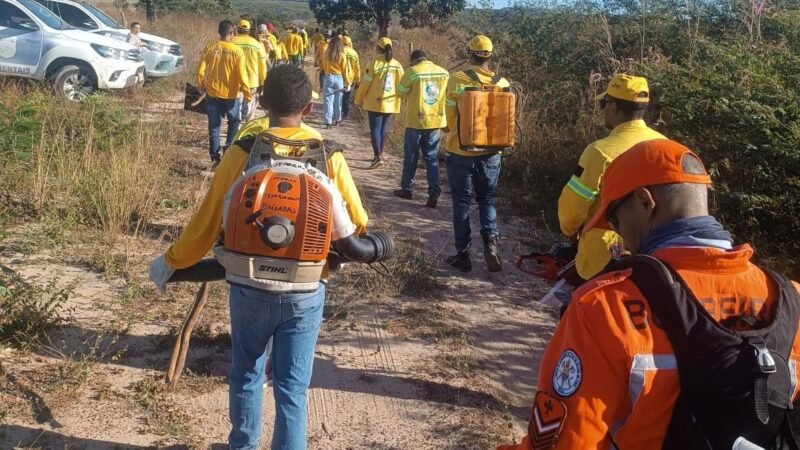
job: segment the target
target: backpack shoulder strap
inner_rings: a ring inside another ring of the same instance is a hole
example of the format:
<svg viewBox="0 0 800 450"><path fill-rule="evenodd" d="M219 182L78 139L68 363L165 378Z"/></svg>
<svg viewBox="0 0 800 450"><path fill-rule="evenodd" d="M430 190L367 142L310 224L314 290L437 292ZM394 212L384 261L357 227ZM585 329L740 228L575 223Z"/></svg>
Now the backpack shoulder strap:
<svg viewBox="0 0 800 450"><path fill-rule="evenodd" d="M478 75L474 70L470 69L464 71L465 74L474 81L481 85L483 84Z"/></svg>
<svg viewBox="0 0 800 450"><path fill-rule="evenodd" d="M500 81L502 78L502 77L499 73L495 73L493 77L492 78L492 83L493 85L497 85Z"/></svg>

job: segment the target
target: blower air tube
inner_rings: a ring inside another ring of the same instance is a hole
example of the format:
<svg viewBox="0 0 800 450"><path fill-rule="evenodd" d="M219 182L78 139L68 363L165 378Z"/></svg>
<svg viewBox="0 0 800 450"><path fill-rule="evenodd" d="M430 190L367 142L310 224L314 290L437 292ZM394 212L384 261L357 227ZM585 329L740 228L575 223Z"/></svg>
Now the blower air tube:
<svg viewBox="0 0 800 450"><path fill-rule="evenodd" d="M394 245L392 237L380 231L373 233L366 233L362 238L352 234L342 239L333 242L333 247L339 254L341 260L370 264L375 262L384 261L392 257L394 253ZM176 270L168 281L169 283L182 282L211 282L225 279L225 269L215 258L206 258L194 265L187 268Z"/></svg>
<svg viewBox="0 0 800 450"><path fill-rule="evenodd" d="M361 237L357 237L354 233L348 236L333 242L332 245L342 260L370 264L372 263L386 260L392 257L394 252L394 243L392 238L387 234L380 232L368 233Z"/></svg>

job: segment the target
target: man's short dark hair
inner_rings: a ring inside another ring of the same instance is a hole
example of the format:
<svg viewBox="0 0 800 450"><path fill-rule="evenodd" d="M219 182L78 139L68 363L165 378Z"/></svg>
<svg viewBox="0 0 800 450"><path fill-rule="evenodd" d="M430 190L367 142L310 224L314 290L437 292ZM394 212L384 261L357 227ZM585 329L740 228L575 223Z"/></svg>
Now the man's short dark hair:
<svg viewBox="0 0 800 450"><path fill-rule="evenodd" d="M426 59L427 56L423 50L417 50L413 51L410 56L410 60L413 64L416 61Z"/></svg>
<svg viewBox="0 0 800 450"><path fill-rule="evenodd" d="M606 97L606 101L612 103L616 104L618 109L625 115L627 119L632 120L642 119L646 113L649 103L639 103L615 98L610 95Z"/></svg>
<svg viewBox="0 0 800 450"><path fill-rule="evenodd" d="M233 22L229 20L222 20L219 24L218 31L219 35L223 38L227 36L233 32L236 28Z"/></svg>
<svg viewBox="0 0 800 450"><path fill-rule="evenodd" d="M141 23L136 21L135 21L131 23L130 28L132 28L138 25L141 26Z"/></svg>
<svg viewBox="0 0 800 450"><path fill-rule="evenodd" d="M312 96L312 90L310 80L304 71L297 67L289 65L280 65L269 70L263 89L263 93L260 98L262 108L279 116L290 116L300 113L310 103Z"/></svg>

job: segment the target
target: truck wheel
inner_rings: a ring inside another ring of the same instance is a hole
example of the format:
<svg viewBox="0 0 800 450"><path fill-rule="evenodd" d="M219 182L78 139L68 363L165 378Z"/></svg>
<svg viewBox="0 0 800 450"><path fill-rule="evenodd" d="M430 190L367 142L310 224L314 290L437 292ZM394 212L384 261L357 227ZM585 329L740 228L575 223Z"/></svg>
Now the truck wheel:
<svg viewBox="0 0 800 450"><path fill-rule="evenodd" d="M71 101L79 102L83 101L98 88L92 76L91 72L85 68L75 65L65 65L58 70L52 79L54 90L56 95L63 96Z"/></svg>

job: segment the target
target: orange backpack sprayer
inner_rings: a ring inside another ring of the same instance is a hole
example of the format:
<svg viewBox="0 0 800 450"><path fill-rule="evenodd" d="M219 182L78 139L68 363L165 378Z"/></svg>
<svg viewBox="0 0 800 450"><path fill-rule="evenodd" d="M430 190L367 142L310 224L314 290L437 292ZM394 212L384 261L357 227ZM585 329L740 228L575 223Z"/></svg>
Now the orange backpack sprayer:
<svg viewBox="0 0 800 450"><path fill-rule="evenodd" d="M472 70L466 70L466 74L482 86L478 87L467 87L459 98L457 103L458 113L458 135L461 148L466 151L509 151L514 147L516 130L516 95L507 88L500 89L497 84L501 78L498 74L493 77L491 84L483 84L477 74Z"/></svg>

